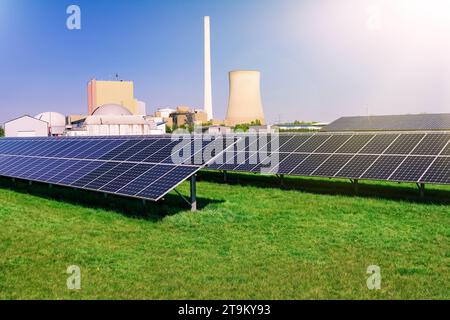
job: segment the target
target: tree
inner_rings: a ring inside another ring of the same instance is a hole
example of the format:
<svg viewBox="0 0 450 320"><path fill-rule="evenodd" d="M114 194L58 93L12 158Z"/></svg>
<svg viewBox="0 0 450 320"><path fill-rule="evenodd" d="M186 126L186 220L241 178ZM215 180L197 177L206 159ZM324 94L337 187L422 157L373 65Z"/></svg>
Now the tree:
<svg viewBox="0 0 450 320"><path fill-rule="evenodd" d="M0 127L0 137L4 137L4 128L2 127Z"/></svg>
<svg viewBox="0 0 450 320"><path fill-rule="evenodd" d="M250 122L252 123L247 123L239 124L234 127L234 131L238 131L237 130L245 132L249 131L250 127L255 126L261 126L261 121L257 119L258 120L252 121Z"/></svg>

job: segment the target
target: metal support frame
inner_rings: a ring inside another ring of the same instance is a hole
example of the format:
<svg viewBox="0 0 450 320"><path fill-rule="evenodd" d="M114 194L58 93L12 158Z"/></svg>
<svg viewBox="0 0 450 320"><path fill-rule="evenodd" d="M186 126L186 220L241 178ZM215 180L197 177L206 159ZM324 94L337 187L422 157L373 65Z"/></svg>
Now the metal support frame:
<svg viewBox="0 0 450 320"><path fill-rule="evenodd" d="M420 198L423 199L425 198L425 184L423 183L416 183L416 184L419 189L420 194Z"/></svg>
<svg viewBox="0 0 450 320"><path fill-rule="evenodd" d="M359 180L357 179L350 179L351 182L354 187L354 191L357 195L359 192Z"/></svg>
<svg viewBox="0 0 450 320"><path fill-rule="evenodd" d="M191 205L191 211L195 212L196 210L197 212L197 206L196 187L196 175L193 175L191 178L190 183L190 187Z"/></svg>
<svg viewBox="0 0 450 320"><path fill-rule="evenodd" d="M279 179L280 183L280 187L283 188L284 186L284 175L282 174L278 175L276 175Z"/></svg>
<svg viewBox="0 0 450 320"><path fill-rule="evenodd" d="M193 175L190 179L190 200L186 199L186 197L181 194L175 187L174 191L191 207L191 209L192 213L197 211L197 206L196 187L196 175Z"/></svg>

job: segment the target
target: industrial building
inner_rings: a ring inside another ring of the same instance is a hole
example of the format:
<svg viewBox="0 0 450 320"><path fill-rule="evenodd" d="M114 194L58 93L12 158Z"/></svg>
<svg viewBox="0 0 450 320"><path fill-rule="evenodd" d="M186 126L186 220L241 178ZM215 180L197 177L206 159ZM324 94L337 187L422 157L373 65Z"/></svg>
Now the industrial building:
<svg viewBox="0 0 450 320"><path fill-rule="evenodd" d="M92 115L96 109L102 106L113 104L120 105L126 108L134 115L146 115L146 108L145 103L134 98L134 83L131 81L101 81L94 79L89 82L87 87L88 93L88 115Z"/></svg>
<svg viewBox="0 0 450 320"><path fill-rule="evenodd" d="M200 125L208 122L208 117L207 113L203 110L198 109L192 110L188 107L184 106L181 106L176 109L177 110L169 115L172 120L174 126L179 127L187 125Z"/></svg>
<svg viewBox="0 0 450 320"><path fill-rule="evenodd" d="M64 115L57 112L45 112L40 114L39 114L34 118L47 122L49 125L49 135L52 136L60 136L64 134L66 129L66 118Z"/></svg>
<svg viewBox="0 0 450 320"><path fill-rule="evenodd" d="M45 137L49 135L49 124L45 121L37 119L28 115L27 115L11 120L5 123L4 127L5 133L5 137Z"/></svg>
<svg viewBox="0 0 450 320"><path fill-rule="evenodd" d="M66 119L64 115L56 112L45 112L33 117L26 115L6 122L4 126L5 130L5 137L36 137L59 136L63 135L65 133L66 125Z"/></svg>
<svg viewBox="0 0 450 320"><path fill-rule="evenodd" d="M108 81L93 79L87 83L87 114L65 116L55 112L47 112L40 114L34 119L28 116L10 121L5 126L7 136L52 136L67 135L71 136L124 135L143 135L162 134L166 133L166 126L170 128L205 124L235 126L239 124L256 122L265 125L265 120L261 98L260 83L261 76L259 71L233 71L229 73L230 87L228 109L225 121L213 119L211 55L211 41L210 18L204 16L204 104L203 109L193 109L182 106L174 110L167 108L158 110L153 117L147 116L145 103L135 98L133 81Z"/></svg>
<svg viewBox="0 0 450 320"><path fill-rule="evenodd" d="M67 132L67 135L72 136L111 136L134 135L161 135L166 133L166 125L162 118L149 117L141 115L133 115L127 108L120 105L113 104L109 104L100 107L95 110L93 114L84 119L74 122L71 130Z"/></svg>

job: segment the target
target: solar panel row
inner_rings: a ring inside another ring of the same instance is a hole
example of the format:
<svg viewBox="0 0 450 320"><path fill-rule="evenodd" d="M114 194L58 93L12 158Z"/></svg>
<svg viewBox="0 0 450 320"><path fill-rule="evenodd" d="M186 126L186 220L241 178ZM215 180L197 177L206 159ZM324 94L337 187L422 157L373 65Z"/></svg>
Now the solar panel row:
<svg viewBox="0 0 450 320"><path fill-rule="evenodd" d="M194 166L178 166L162 164L157 165L81 160L67 160L40 158L34 158L18 156L1 156L0 157L0 175L10 177L79 188L153 200L157 200L201 168Z"/></svg>
<svg viewBox="0 0 450 320"><path fill-rule="evenodd" d="M279 140L279 147L269 154L250 152L227 152L214 163L207 164L210 169L229 171L259 172L289 175L384 180L404 182L416 182L450 184L450 176L448 164L450 160L450 133L428 133L403 133L325 134L310 134L272 137Z"/></svg>
<svg viewBox="0 0 450 320"><path fill-rule="evenodd" d="M169 136L155 137L55 138L0 139L0 175L11 177L152 200L158 200L180 183L194 174L207 163L209 168L230 171L258 172L290 175L385 180L393 181L450 184L450 133L400 133L328 133L284 135L238 135L234 137L218 137L204 140L202 136L190 136L186 139L173 139ZM187 157L179 161L181 155L187 153ZM208 160L215 157L215 161Z"/></svg>
<svg viewBox="0 0 450 320"><path fill-rule="evenodd" d="M56 138L22 139L0 139L0 176L4 176L60 185L157 201L179 184L197 172L203 165L203 153L215 140L204 141L200 139L195 139L190 137L176 140L166 137L143 137L92 139ZM174 162L174 155L179 155L184 152L188 152L182 162ZM198 163L190 162L198 157L201 159Z"/></svg>

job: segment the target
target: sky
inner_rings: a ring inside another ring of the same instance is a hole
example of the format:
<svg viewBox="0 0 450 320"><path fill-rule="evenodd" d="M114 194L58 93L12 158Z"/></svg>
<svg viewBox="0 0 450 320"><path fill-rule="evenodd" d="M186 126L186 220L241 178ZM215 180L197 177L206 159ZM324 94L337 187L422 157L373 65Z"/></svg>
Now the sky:
<svg viewBox="0 0 450 320"><path fill-rule="evenodd" d="M203 107L203 16L211 15L213 86L213 105L216 118L225 118L228 100L228 71L248 69L261 71L264 111L269 122L306 121L331 121L341 116L376 114L435 113L450 112L450 1L446 0L132 0L0 0L0 123L25 114L35 115L45 111L56 111L65 114L82 114L87 112L87 83L90 79L113 80L116 72L121 79L135 81L135 98L146 102L149 114L161 107L184 105L199 108ZM81 30L67 30L67 7L74 4L81 8Z"/></svg>

